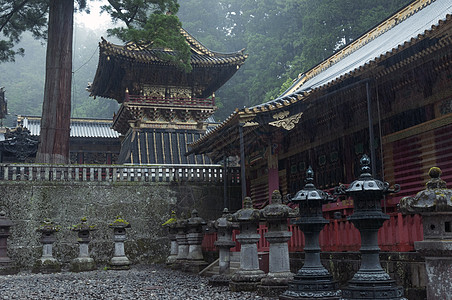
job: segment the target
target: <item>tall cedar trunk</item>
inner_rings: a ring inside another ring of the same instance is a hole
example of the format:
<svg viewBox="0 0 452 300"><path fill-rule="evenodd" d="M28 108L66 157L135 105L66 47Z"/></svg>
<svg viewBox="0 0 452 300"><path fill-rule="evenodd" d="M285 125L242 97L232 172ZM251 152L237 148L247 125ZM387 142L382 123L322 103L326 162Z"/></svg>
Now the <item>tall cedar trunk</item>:
<svg viewBox="0 0 452 300"><path fill-rule="evenodd" d="M70 124L71 102L72 57L73 18L74 8L74 0L50 0L48 31L48 39L46 59L46 74L40 136L40 142L36 158L36 162L43 163L69 163L69 144Z"/></svg>

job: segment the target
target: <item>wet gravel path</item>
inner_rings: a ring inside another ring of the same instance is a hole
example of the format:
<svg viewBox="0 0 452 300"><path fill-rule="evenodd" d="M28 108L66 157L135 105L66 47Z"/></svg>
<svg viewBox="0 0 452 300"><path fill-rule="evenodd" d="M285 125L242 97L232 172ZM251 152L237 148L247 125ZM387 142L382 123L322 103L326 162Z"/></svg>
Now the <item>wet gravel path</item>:
<svg viewBox="0 0 452 300"><path fill-rule="evenodd" d="M16 275L0 276L0 299L119 299L160 299L165 300L210 299L272 299L258 296L254 293L246 293L242 292L236 293L230 292L228 287L212 287L207 284L207 278L169 269L161 265L135 266L131 270L125 271L99 270L90 272L74 273L65 272L54 274L42 274L20 273Z"/></svg>

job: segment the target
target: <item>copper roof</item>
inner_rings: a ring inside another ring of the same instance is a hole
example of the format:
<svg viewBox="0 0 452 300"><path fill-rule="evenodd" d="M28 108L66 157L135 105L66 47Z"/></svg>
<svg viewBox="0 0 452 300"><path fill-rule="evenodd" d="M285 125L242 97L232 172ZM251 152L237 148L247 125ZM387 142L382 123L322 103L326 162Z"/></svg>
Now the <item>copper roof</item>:
<svg viewBox="0 0 452 300"><path fill-rule="evenodd" d="M192 144L191 147L195 148L199 146L206 140L224 128L237 122L238 117L245 118L281 109L306 100L314 91L327 88L346 79L360 74L379 63L384 61L408 48L437 33L439 29L452 22L452 2L448 0L417 0L402 9L333 55L305 73L300 74L292 86L279 97L271 101L248 108L236 109L224 122ZM444 45L452 43L451 32L441 38L440 44ZM382 77L389 70L383 70L373 76ZM421 53L415 54L419 57L426 55L430 51L426 50ZM413 59L410 56L407 60ZM400 62L398 66L404 63Z"/></svg>
<svg viewBox="0 0 452 300"><path fill-rule="evenodd" d="M181 28L181 32L190 46L192 54L191 57L191 64L198 66L229 65L242 65L247 57L247 54L244 54L244 49L231 53L223 53L211 51L199 42L185 30ZM101 51L105 51L106 54L123 56L125 58L134 59L136 62L170 64L166 61L162 61L157 54L162 53L171 55L175 55L174 51L167 49L156 49L139 47L135 44L130 42L125 45L116 45L109 42L102 38L102 40L99 44Z"/></svg>
<svg viewBox="0 0 452 300"><path fill-rule="evenodd" d="M115 139L119 138L119 133L111 129L112 124L112 120L98 119L76 118L71 118L70 125L70 138L108 138ZM29 130L32 136L40 136L40 127L41 117L18 116L18 123Z"/></svg>

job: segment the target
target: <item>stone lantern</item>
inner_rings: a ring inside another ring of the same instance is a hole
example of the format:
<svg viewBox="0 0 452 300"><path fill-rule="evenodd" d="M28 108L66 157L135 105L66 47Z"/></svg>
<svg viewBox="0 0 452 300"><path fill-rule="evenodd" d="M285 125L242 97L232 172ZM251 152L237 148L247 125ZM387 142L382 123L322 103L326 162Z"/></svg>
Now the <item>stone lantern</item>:
<svg viewBox="0 0 452 300"><path fill-rule="evenodd" d="M41 233L41 238L40 240L43 246L42 251L42 257L36 261L32 271L35 273L53 273L61 271L61 265L53 256L53 244L56 240L55 233L60 230L60 226L54 224L54 222L47 218L46 218L37 230L37 231Z"/></svg>
<svg viewBox="0 0 452 300"><path fill-rule="evenodd" d="M82 217L80 223L72 227L71 230L77 232L78 236L77 241L79 244L79 256L71 261L71 271L74 272L92 271L92 270L96 269L96 265L94 259L89 256L89 249L88 245L90 241L90 232L95 230L95 225L89 225L86 217Z"/></svg>
<svg viewBox="0 0 452 300"><path fill-rule="evenodd" d="M168 235L170 242L170 255L167 257L166 262L167 265L171 265L175 263L178 252L178 246L176 238L177 230L175 226L177 221L176 215L175 211L171 211L171 218L161 225L163 226L167 226L168 228Z"/></svg>
<svg viewBox="0 0 452 300"><path fill-rule="evenodd" d="M378 231L389 216L383 213L381 207L381 202L384 195L397 192L401 189L397 184L394 189L390 189L388 183L373 178L370 173L370 158L365 154L360 160L361 166L361 174L359 178L350 184L346 190L344 186L337 187L338 193L352 197L354 202L354 213L348 218L360 232L361 238L361 263L360 268L342 291L342 299L405 299L402 287L396 285L394 280L381 267L379 255L380 249L378 245Z"/></svg>
<svg viewBox="0 0 452 300"><path fill-rule="evenodd" d="M229 285L231 290L235 292L244 291L254 291L260 283L261 279L265 277L265 273L259 269L258 255L257 250L257 243L260 239L260 235L257 233L260 217L259 210L253 208L251 197L246 197L244 200L244 207L231 216L231 220L234 222L238 222L240 227L240 234L236 235L237 241L241 244L240 259L240 268L232 277Z"/></svg>
<svg viewBox="0 0 452 300"><path fill-rule="evenodd" d="M170 243L170 254L167 258L166 263L167 265L171 265L175 263L177 258L178 252L178 244L176 238L177 231L176 226L176 222L174 222L170 224L169 223L168 228Z"/></svg>
<svg viewBox="0 0 452 300"><path fill-rule="evenodd" d="M126 228L130 228L131 226L128 222L119 216L118 216L114 222L108 226L113 229L114 233L114 241L115 245L114 254L109 263L108 269L117 270L126 270L130 269L131 262L125 254L124 243L126 239Z"/></svg>
<svg viewBox="0 0 452 300"><path fill-rule="evenodd" d="M0 274L3 275L14 274L18 272L18 269L14 266L14 262L8 257L7 252L7 240L10 235L10 228L14 225L12 221L7 217L5 212L1 210L0 215Z"/></svg>
<svg viewBox="0 0 452 300"><path fill-rule="evenodd" d="M187 221L188 230L186 235L187 237L188 246L187 263L185 268L184 266L184 270L195 273L198 273L208 265L208 263L204 261L201 244L204 236L203 230L203 226L207 224L204 219L198 216L198 213L196 209L193 209L191 216Z"/></svg>
<svg viewBox="0 0 452 300"><path fill-rule="evenodd" d="M219 274L213 276L209 280L209 284L216 286L225 285L229 285L230 279L230 249L236 245L232 238L232 233L233 229L238 229L237 224L227 220L231 218L228 208L224 208L222 216L215 221L214 226L217 230L217 241L215 241L214 245L219 248Z"/></svg>
<svg viewBox="0 0 452 300"><path fill-rule="evenodd" d="M320 232L329 221L323 218L322 211L322 205L332 200L330 195L316 188L313 183L314 173L310 166L306 173L307 177L306 184L302 190L298 191L294 198L290 201L299 205L299 218L291 222L297 225L304 234L305 238L305 246L304 248L305 258L303 267L298 271L293 280L289 282L289 287L287 291L280 296L280 299L288 300L295 299L340 299L340 290L338 290L338 285L333 279L327 269L321 264L319 238Z"/></svg>
<svg viewBox="0 0 452 300"><path fill-rule="evenodd" d="M175 223L175 228L177 232L176 234L176 238L178 246L178 252L175 263L174 262L173 268L177 269L182 267L186 262L189 250L189 247L187 237L188 224L186 219L183 219L183 214L180 219Z"/></svg>
<svg viewBox="0 0 452 300"><path fill-rule="evenodd" d="M289 254L287 241L292 237L292 232L288 231L288 226L287 224L289 216L293 213L292 209L286 205L282 205L282 198L279 191L275 190L272 194L272 199L271 204L268 205L260 211L261 220L262 219L266 220L268 231L264 235L269 244L269 273L261 281L261 283L258 288L258 294L266 296L277 296L287 289L289 280L293 279L294 274L290 272Z"/></svg>
<svg viewBox="0 0 452 300"><path fill-rule="evenodd" d="M424 237L424 241L418 241L414 243L415 249L425 257L426 268L428 280L427 288L427 299L450 299L452 292L452 285L451 281L452 275L452 190L447 188L446 183L440 177L441 173L441 169L434 167L429 170L430 180L426 183L427 188L419 193L414 197L406 197L400 200L399 208L402 213L419 213L422 217Z"/></svg>

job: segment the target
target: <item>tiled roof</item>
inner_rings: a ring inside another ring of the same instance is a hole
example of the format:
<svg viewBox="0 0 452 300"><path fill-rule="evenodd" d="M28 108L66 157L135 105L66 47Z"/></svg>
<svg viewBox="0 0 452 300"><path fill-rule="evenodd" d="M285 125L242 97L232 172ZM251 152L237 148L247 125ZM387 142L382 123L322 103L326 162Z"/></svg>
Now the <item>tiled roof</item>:
<svg viewBox="0 0 452 300"><path fill-rule="evenodd" d="M209 50L182 28L181 31L190 47L192 52L191 59L191 64L199 66L228 65L242 65L247 57L247 54L244 54L244 49L231 53L222 53ZM99 45L102 51L111 55L116 55L132 59L138 62L151 63L158 63L169 64L165 61L161 61L158 55L160 53L165 53L170 55L174 55L174 51L161 49L149 49L141 47L137 47L137 45L133 43L128 43L125 45L116 45L109 42L102 38L102 40Z"/></svg>
<svg viewBox="0 0 452 300"><path fill-rule="evenodd" d="M359 74L373 66L395 55L427 38L443 25L448 22L452 22L452 0L416 0L366 33L304 74L300 74L294 84L284 93L279 97L271 101L248 108L236 109L224 122L195 142L190 145L195 148L200 145L212 135L241 118L251 117L293 105L306 99L313 91L331 86L351 77ZM440 43L452 43L450 34ZM384 70L375 77L385 76ZM416 55L425 55L429 51L425 51Z"/></svg>
<svg viewBox="0 0 452 300"><path fill-rule="evenodd" d="M112 120L96 119L71 118L70 129L70 138L119 138L119 133L111 129ZM24 127L30 129L31 135L38 136L40 135L40 125L41 117L18 116L18 123Z"/></svg>

